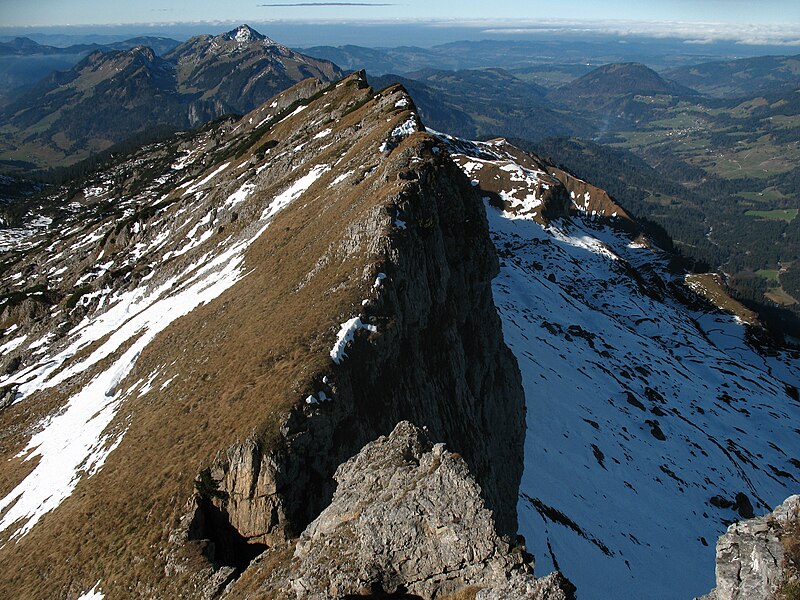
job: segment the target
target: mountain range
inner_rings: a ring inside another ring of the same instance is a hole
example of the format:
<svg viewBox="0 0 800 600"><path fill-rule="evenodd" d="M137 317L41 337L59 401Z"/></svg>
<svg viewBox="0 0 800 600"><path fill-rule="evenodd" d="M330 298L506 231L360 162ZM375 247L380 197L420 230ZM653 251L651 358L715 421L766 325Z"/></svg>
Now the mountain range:
<svg viewBox="0 0 800 600"><path fill-rule="evenodd" d="M796 88L800 83L800 55L792 56L766 56L727 61L716 61L681 67L666 71L665 76L677 82L714 97L733 98L773 92L779 87Z"/></svg>
<svg viewBox="0 0 800 600"><path fill-rule="evenodd" d="M181 42L163 37L140 36L123 41L106 44L75 44L64 47L40 44L28 38L20 37L4 42L0 42L0 106L19 93L18 88L34 84L56 70L68 70L88 54L94 51L128 50L138 46L147 46L157 54L162 55L176 47Z"/></svg>
<svg viewBox="0 0 800 600"><path fill-rule="evenodd" d="M176 47L162 57L145 45L118 51L94 51L67 72L55 72L12 100L0 110L0 130L3 134L0 152L8 160L27 162L36 167L69 165L143 131L158 128L172 130L193 128L228 113L245 113L276 93L306 78L314 77L329 81L341 76L342 72L333 64L304 56L276 43L246 26L217 36L197 36Z"/></svg>
<svg viewBox="0 0 800 600"><path fill-rule="evenodd" d="M139 46L146 46L154 50L157 54L162 55L177 47L181 43L170 38L149 36L139 36L124 41L105 44L75 44L64 47L41 44L25 37L18 37L6 42L0 42L0 56L67 55L73 55L95 51L126 50Z"/></svg>
<svg viewBox="0 0 800 600"><path fill-rule="evenodd" d="M358 72L335 83L307 79L249 111L138 149L43 199L47 220L35 204L18 229L7 230L0 274L1 390L0 556L11 568L0 584L5 597L157 598L258 597L329 598L393 595L515 598L503 585L557 586L565 599L572 589L560 575L534 580L520 533L540 575L556 569L577 586L581 598L690 598L714 587L714 540L733 521L772 509L795 489L800 476L798 356L771 344L754 314L728 297L717 275L686 273L610 194L549 161L499 139L477 142L426 129L413 95L397 84L376 90ZM239 30L217 43L237 53ZM217 37L194 42L211 53Z"/></svg>

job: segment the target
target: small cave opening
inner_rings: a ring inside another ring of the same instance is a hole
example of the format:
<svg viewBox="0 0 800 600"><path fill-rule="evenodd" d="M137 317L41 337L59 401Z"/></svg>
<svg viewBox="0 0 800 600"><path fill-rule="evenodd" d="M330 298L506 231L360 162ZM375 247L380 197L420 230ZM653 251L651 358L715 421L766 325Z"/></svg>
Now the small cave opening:
<svg viewBox="0 0 800 600"><path fill-rule="evenodd" d="M235 570L236 576L240 575L248 566L250 562L267 549L267 545L250 541L245 537L231 524L229 516L226 510L217 506L211 498L201 495L197 498L197 506L192 523L189 529L188 540L206 542L203 551L204 556L213 564L214 568L231 567Z"/></svg>

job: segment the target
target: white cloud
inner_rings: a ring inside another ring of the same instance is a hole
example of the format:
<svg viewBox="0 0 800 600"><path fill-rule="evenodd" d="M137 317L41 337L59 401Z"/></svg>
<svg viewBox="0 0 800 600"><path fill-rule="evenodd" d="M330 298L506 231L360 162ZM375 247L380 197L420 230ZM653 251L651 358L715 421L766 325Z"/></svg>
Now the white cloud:
<svg viewBox="0 0 800 600"><path fill-rule="evenodd" d="M482 33L495 36L500 35L514 37L548 35L609 35L625 37L647 37L681 39L694 44L728 41L744 44L754 45L759 44L796 46L800 45L800 24L739 24L704 22L658 22L636 21L576 21L556 20L544 25L540 22L522 23L506 23L498 22L487 27L484 22ZM460 26L470 26L470 22L461 22Z"/></svg>

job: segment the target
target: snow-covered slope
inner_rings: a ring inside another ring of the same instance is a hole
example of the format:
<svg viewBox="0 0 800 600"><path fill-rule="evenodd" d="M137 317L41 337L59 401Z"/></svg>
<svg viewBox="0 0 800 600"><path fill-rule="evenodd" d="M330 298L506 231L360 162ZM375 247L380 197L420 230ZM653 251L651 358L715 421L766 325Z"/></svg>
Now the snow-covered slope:
<svg viewBox="0 0 800 600"><path fill-rule="evenodd" d="M669 270L668 256L647 244L612 207L596 205L592 192L574 193L579 181L501 142L472 144L440 135L475 186L484 194L492 237L501 257L501 272L494 282L494 297L503 321L504 337L520 363L528 408L524 474L519 499L520 528L542 574L557 566L577 585L581 599L688 598L704 593L714 583L714 542L730 522L750 513L765 513L800 487L800 406L797 399L798 359L783 353L764 353L750 345L741 321L710 306L684 285L684 275ZM559 186L572 200L558 219L541 219L547 195Z"/></svg>

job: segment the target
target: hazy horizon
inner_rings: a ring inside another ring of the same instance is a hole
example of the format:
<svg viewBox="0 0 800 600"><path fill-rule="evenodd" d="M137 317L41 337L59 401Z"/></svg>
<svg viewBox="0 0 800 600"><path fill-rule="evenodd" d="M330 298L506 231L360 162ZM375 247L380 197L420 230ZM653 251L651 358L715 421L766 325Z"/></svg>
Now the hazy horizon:
<svg viewBox="0 0 800 600"><path fill-rule="evenodd" d="M4 0L1 21L8 26L40 26L88 24L173 23L185 19L188 11L194 21L286 20L381 21L472 19L540 22L544 19L574 19L577 14L587 20L614 20L660 22L665 21L748 25L800 23L800 5L794 0L760 0L756 9L750 0L664 0L642 3L632 3L627 0L610 0L600 3L590 0L564 0L543 10L540 6L521 0L494 0L491 4L474 0L440 0L434 3L418 0L381 0L346 2L288 0L232 0L224 4L211 0L196 0L190 7L178 0L141 0L136 3L111 3L100 0Z"/></svg>
<svg viewBox="0 0 800 600"><path fill-rule="evenodd" d="M717 23L657 22L613 20L549 20L545 22L493 20L453 20L359 21L237 20L224 20L165 23L135 23L96 25L0 26L0 38L29 37L39 42L59 46L88 42L107 43L141 35L169 37L181 41L202 33L218 34L245 23L284 44L297 47L320 45L354 45L387 47L405 45L426 47L456 41L500 40L507 41L565 41L634 43L649 40L655 42L684 46L687 54L732 55L750 56L767 53L800 54L800 26L739 25L734 26Z"/></svg>

